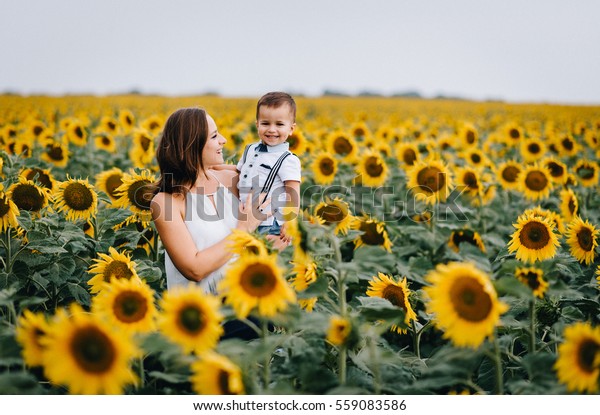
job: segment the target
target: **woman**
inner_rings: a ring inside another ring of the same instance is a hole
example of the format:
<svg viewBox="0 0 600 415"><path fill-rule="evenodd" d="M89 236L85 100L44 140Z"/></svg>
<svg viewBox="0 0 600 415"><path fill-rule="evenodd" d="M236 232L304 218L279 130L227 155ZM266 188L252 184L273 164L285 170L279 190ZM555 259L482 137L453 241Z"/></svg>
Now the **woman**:
<svg viewBox="0 0 600 415"><path fill-rule="evenodd" d="M156 154L161 176L157 185L157 192L151 203L152 216L165 250L165 268L168 288L197 281L207 293L217 294L217 283L223 278L226 265L233 257L227 246L227 237L234 228L249 232L253 232L266 217L260 210L269 204L267 200L260 206L252 206L250 195L245 203L238 203L237 172L210 169L224 162L222 150L226 140L218 131L214 119L203 110L198 108L183 108L174 112L166 122Z"/></svg>

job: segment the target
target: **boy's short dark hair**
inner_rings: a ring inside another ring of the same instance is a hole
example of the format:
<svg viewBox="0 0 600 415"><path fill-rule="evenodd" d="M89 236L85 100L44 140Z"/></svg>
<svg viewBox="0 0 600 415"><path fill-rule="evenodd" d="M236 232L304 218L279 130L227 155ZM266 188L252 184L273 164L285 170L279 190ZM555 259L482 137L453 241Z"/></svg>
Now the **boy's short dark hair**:
<svg viewBox="0 0 600 415"><path fill-rule="evenodd" d="M296 117L296 104L292 96L284 92L280 92L276 91L267 93L261 97L258 101L256 109L256 117L258 120L259 110L261 106L272 107L277 108L287 103L290 107L294 122Z"/></svg>

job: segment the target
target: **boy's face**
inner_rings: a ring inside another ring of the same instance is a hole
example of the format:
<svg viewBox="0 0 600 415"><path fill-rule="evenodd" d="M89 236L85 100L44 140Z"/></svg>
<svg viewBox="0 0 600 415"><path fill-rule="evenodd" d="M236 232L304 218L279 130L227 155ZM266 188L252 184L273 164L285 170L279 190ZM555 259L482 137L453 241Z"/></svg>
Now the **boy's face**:
<svg viewBox="0 0 600 415"><path fill-rule="evenodd" d="M258 113L258 118L256 123L259 137L263 143L272 146L284 143L292 133L296 125L293 119L290 106L287 103L278 107L274 107L260 106Z"/></svg>

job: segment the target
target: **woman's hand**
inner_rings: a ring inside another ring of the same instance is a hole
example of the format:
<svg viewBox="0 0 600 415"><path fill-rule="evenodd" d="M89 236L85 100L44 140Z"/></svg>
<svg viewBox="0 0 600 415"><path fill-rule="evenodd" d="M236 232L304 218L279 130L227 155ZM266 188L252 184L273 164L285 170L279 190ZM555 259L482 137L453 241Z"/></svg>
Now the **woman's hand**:
<svg viewBox="0 0 600 415"><path fill-rule="evenodd" d="M279 251L283 250L284 249L290 245L290 240L292 239L287 239L280 237L282 236L274 235L267 235L266 238L267 240L271 241L272 245L273 248Z"/></svg>
<svg viewBox="0 0 600 415"><path fill-rule="evenodd" d="M245 203L240 203L238 215L238 222L236 228L248 232L252 232L265 220L273 214L266 209L270 203L270 199L265 200L264 202L259 204L259 200L264 199L264 193L261 193L259 198L254 201L254 192L250 192L247 197Z"/></svg>

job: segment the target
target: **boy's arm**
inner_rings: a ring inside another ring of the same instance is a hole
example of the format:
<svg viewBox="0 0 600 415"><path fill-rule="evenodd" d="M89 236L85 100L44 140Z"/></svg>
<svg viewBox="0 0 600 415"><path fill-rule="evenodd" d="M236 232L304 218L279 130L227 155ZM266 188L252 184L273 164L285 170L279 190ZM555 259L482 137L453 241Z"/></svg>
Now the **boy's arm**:
<svg viewBox="0 0 600 415"><path fill-rule="evenodd" d="M287 210L286 209L286 213L290 215L292 219L297 217L299 213L300 201L300 181L295 181L290 180L284 182L284 186L286 195L286 203L289 208L291 208L291 211ZM286 228L282 226L280 237L284 242L289 243L291 239L286 235L284 229Z"/></svg>

